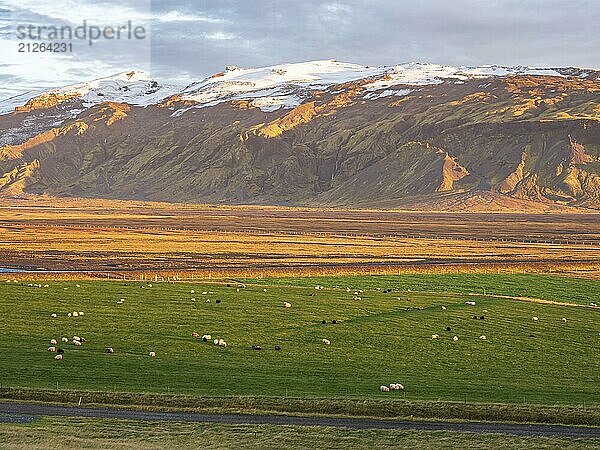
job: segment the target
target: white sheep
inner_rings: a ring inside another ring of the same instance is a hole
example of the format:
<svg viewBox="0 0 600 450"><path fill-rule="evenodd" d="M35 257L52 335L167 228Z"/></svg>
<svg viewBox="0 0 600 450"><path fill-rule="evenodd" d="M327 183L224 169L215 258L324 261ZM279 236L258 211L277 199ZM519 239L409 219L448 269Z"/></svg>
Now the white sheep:
<svg viewBox="0 0 600 450"><path fill-rule="evenodd" d="M82 287L78 284L76 284L76 287L78 288Z"/></svg>
<svg viewBox="0 0 600 450"><path fill-rule="evenodd" d="M562 321L566 323L567 321L568 320L564 317L563 316Z"/></svg>
<svg viewBox="0 0 600 450"><path fill-rule="evenodd" d="M51 339L50 342L51 345L57 345L57 341L55 339Z"/></svg>
<svg viewBox="0 0 600 450"><path fill-rule="evenodd" d="M207 295L208 293L209 292L206 291L202 292L202 295Z"/></svg>
<svg viewBox="0 0 600 450"><path fill-rule="evenodd" d="M84 312L79 312L79 316L83 316L84 314Z"/></svg>
<svg viewBox="0 0 600 450"><path fill-rule="evenodd" d="M330 345L331 344L330 340L324 338L322 341L322 343L326 345Z"/></svg>
<svg viewBox="0 0 600 450"><path fill-rule="evenodd" d="M437 334L433 334L431 337L432 340L439 339L439 335Z"/></svg>
<svg viewBox="0 0 600 450"><path fill-rule="evenodd" d="M57 318L57 314L56 313L52 313L51 316L53 318Z"/></svg>
<svg viewBox="0 0 600 450"><path fill-rule="evenodd" d="M536 316L533 316L532 319L533 321L537 321L540 319Z"/></svg>
<svg viewBox="0 0 600 450"><path fill-rule="evenodd" d="M156 353L154 351L150 351L152 352L149 352L149 357L153 357L152 358L156 357Z"/></svg>
<svg viewBox="0 0 600 450"><path fill-rule="evenodd" d="M219 345L219 339L214 339L213 341L214 345Z"/></svg>
<svg viewBox="0 0 600 450"><path fill-rule="evenodd" d="M68 338L66 337L62 337L61 340L63 343L67 343L68 342Z"/></svg>
<svg viewBox="0 0 600 450"><path fill-rule="evenodd" d="M459 340L458 336L455 335L453 338L453 342L454 340L455 342Z"/></svg>
<svg viewBox="0 0 600 450"><path fill-rule="evenodd" d="M284 307L287 308L291 308L292 305L288 302L286 302L288 301L284 302Z"/></svg>
<svg viewBox="0 0 600 450"><path fill-rule="evenodd" d="M485 335L482 335L478 338L481 340L486 340L487 339Z"/></svg>
<svg viewBox="0 0 600 450"><path fill-rule="evenodd" d="M590 306L595 307L597 307L597 304L596 303L590 302Z"/></svg>
<svg viewBox="0 0 600 450"><path fill-rule="evenodd" d="M219 342L219 346L226 348L228 345L226 341L222 339L220 339Z"/></svg>
<svg viewBox="0 0 600 450"><path fill-rule="evenodd" d="M388 386L382 385L380 387L380 391L383 392L389 392L390 390Z"/></svg>
<svg viewBox="0 0 600 450"><path fill-rule="evenodd" d="M472 301L466 301L465 303L466 305L475 306L476 304L476 302Z"/></svg>
<svg viewBox="0 0 600 450"><path fill-rule="evenodd" d="M264 287L263 292L265 292L266 294L267 290L266 287L265 289Z"/></svg>
<svg viewBox="0 0 600 450"><path fill-rule="evenodd" d="M197 298L193 297L192 296L191 301L196 301L196 299Z"/></svg>
<svg viewBox="0 0 600 450"><path fill-rule="evenodd" d="M63 354L58 354L54 356L54 359L57 360L62 360L63 358Z"/></svg>
<svg viewBox="0 0 600 450"><path fill-rule="evenodd" d="M72 341L73 340L81 341L81 338L79 336L75 335L72 337Z"/></svg>
<svg viewBox="0 0 600 450"><path fill-rule="evenodd" d="M54 346L50 346L49 348L48 346L48 351L51 352L56 352L56 347Z"/></svg>
<svg viewBox="0 0 600 450"><path fill-rule="evenodd" d="M80 346L82 345L81 341L77 340L73 340L72 343L72 344L76 346Z"/></svg>
<svg viewBox="0 0 600 450"><path fill-rule="evenodd" d="M68 315L68 317L71 317L72 315L73 314L69 312Z"/></svg>
<svg viewBox="0 0 600 450"><path fill-rule="evenodd" d="M442 306L441 308L442 310L446 310L448 309L444 306Z"/></svg>
<svg viewBox="0 0 600 450"><path fill-rule="evenodd" d="M400 383L391 383L389 386L391 391L392 390L403 390L405 386Z"/></svg>
<svg viewBox="0 0 600 450"><path fill-rule="evenodd" d="M194 292L196 291L192 289L190 292L192 294L196 293Z"/></svg>
<svg viewBox="0 0 600 450"><path fill-rule="evenodd" d="M79 315L79 313L77 312L73 312L72 315L74 317L78 317Z"/></svg>

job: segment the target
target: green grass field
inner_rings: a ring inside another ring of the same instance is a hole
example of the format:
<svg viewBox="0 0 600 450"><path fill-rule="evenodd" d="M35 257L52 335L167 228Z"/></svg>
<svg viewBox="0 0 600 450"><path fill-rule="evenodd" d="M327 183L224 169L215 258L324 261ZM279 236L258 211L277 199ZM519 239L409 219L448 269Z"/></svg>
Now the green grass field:
<svg viewBox="0 0 600 450"><path fill-rule="evenodd" d="M600 310L587 307L545 305L508 299L468 296L469 292L516 295L585 304L600 298L600 282L552 276L524 275L421 275L413 276L259 280L262 285L249 285L237 292L237 284L187 284L99 282L40 282L49 288L28 287L26 283L0 283L0 381L3 387L16 387L162 393L214 396L253 396L431 400L600 406ZM47 350L50 340L75 335L87 339L82 348L64 343L65 359L57 362ZM191 338L192 331L227 340L229 347L223 348ZM395 382L404 383L406 390L381 394L378 386ZM84 311L84 317L66 317L71 311ZM354 299L354 289L362 289L361 300ZM399 292L384 293L376 289L396 288ZM114 347L115 354L104 354L104 347ZM253 344L262 346L263 351L252 351ZM329 347L322 343L323 337L332 341ZM484 320L473 320L471 316L485 316ZM476 306L466 305L464 301L476 301ZM431 341L431 334L438 334L441 338ZM284 300L293 305L285 309ZM157 358L147 356L155 350Z"/></svg>
<svg viewBox="0 0 600 450"><path fill-rule="evenodd" d="M163 423L162 424L115 420L73 419L60 418L43 418L30 424L0 424L0 449L48 449L52 448L69 449L189 449L193 448L212 449L303 449L316 448L339 449L387 449L408 448L431 449L488 449L492 448L513 449L531 448L540 449L591 449L600 447L600 440L535 437L524 437L486 434L482 435L467 433L374 430L354 430L313 427L252 425L234 425Z"/></svg>

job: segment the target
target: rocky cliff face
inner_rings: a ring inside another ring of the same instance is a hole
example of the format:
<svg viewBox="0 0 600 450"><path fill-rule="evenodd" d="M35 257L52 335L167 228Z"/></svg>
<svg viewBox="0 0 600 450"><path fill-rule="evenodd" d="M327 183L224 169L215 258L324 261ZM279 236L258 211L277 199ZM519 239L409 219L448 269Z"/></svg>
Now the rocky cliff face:
<svg viewBox="0 0 600 450"><path fill-rule="evenodd" d="M410 65L387 68L369 68L332 62L320 62L308 68L289 65L251 71L232 68L223 74L180 89L169 88L135 73L95 84L93 89L80 85L31 98L11 112L0 115L0 195L49 195L192 202L248 203L392 208L425 200L437 202L445 198L463 196L470 208L502 201L516 208L538 202L600 209L600 80L597 72L574 69L545 70L489 68L448 68L444 66Z"/></svg>

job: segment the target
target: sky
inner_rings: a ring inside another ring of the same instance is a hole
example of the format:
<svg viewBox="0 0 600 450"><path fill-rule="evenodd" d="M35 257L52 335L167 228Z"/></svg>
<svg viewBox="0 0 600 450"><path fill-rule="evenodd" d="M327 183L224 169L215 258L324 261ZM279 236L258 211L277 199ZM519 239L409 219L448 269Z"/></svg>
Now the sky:
<svg viewBox="0 0 600 450"><path fill-rule="evenodd" d="M129 70L147 70L158 80L180 84L198 80L221 71L228 65L243 67L260 67L283 63L327 59L377 66L417 61L454 65L522 65L538 67L565 67L600 68L600 0L301 0L0 0L0 100L28 91L42 90L97 78ZM121 26L144 27L143 39L96 39L90 46L87 40L51 40L46 34L40 41L34 36L18 39L18 26L75 27L83 25L84 19L87 26L96 26L102 30ZM66 53L18 51L18 46L41 42L72 42L73 50Z"/></svg>

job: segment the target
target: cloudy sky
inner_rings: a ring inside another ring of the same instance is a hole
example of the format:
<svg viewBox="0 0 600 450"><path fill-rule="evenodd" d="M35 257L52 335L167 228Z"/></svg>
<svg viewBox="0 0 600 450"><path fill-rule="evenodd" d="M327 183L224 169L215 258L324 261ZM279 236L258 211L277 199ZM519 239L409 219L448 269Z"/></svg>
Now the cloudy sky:
<svg viewBox="0 0 600 450"><path fill-rule="evenodd" d="M414 61L461 65L499 64L503 65L600 67L600 0L286 0L0 0L0 100L22 92L65 85L133 69L149 70L156 78L180 83L201 78L220 71L227 65L250 67L319 59L329 59L373 65L386 65ZM18 26L77 27L85 20L86 24L101 27L142 26L146 33L144 39L97 39L91 46L85 40L73 40L73 51L65 54L18 52L18 44L35 43L37 39L17 39Z"/></svg>

